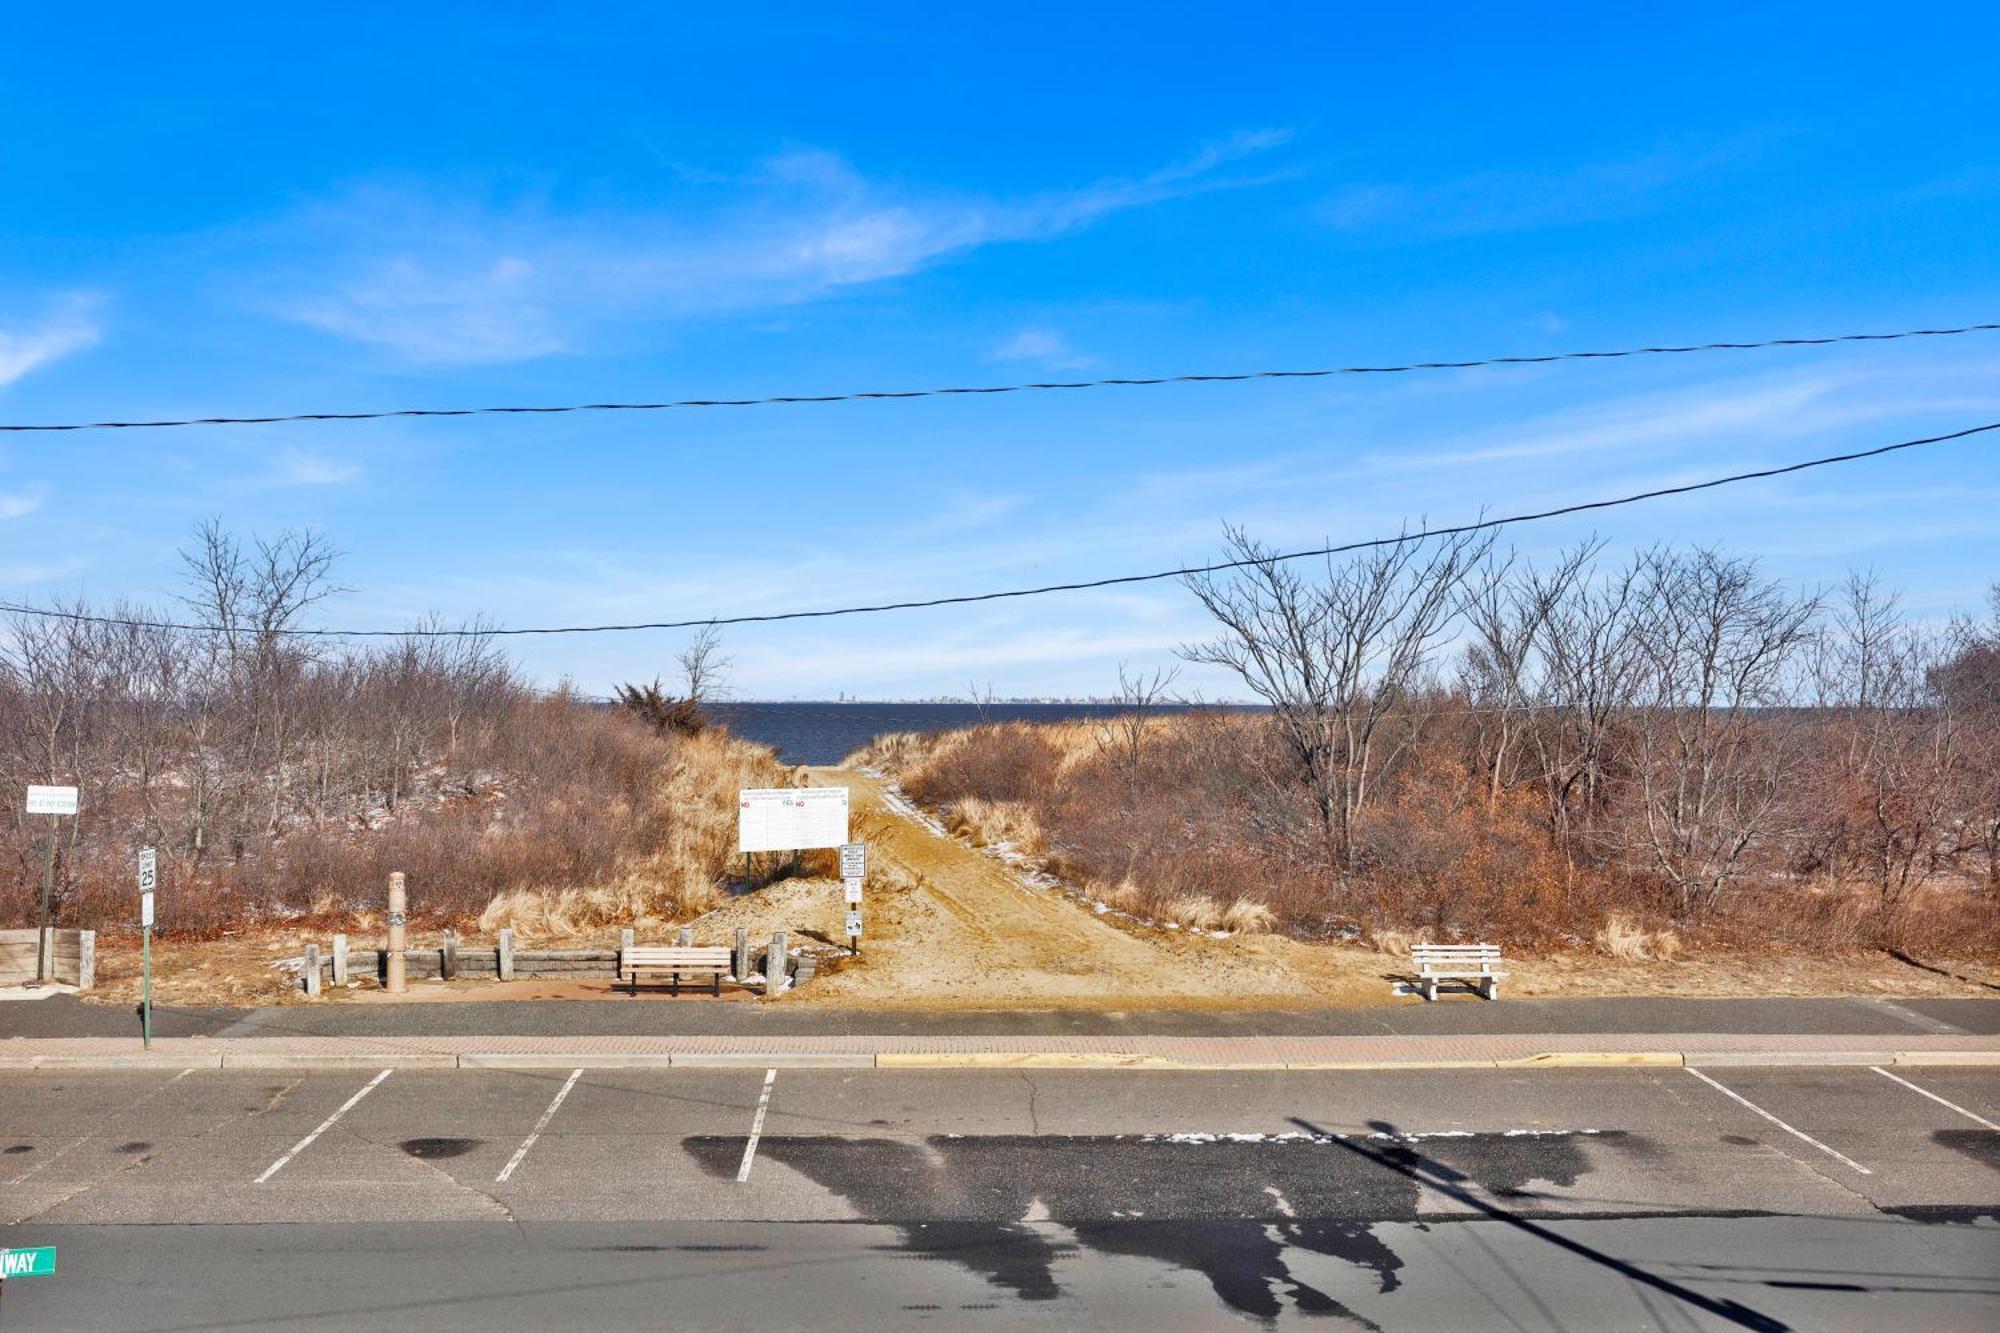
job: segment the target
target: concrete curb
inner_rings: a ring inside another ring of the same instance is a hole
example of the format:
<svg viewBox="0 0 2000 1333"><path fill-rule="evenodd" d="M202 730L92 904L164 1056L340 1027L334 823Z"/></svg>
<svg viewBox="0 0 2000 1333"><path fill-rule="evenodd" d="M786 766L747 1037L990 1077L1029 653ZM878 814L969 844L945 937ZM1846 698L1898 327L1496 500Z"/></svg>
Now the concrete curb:
<svg viewBox="0 0 2000 1333"><path fill-rule="evenodd" d="M1723 1052L1689 1054L1684 1062L1691 1068L1760 1066L1783 1067L1855 1067L1889 1065L1897 1062L1898 1053L1889 1051L1811 1052L1782 1051L1769 1053Z"/></svg>
<svg viewBox="0 0 2000 1333"><path fill-rule="evenodd" d="M338 1051L312 1052L241 1050L99 1054L0 1054L0 1071L115 1071L205 1069L370 1070L384 1069L550 1070L559 1069L873 1069L913 1071L1046 1070L1204 1072L1326 1072L1744 1067L2000 1067L2000 1049L1989 1051L1560 1051L1507 1059L1431 1059L1204 1061L1133 1052L1018 1051L1014 1052L627 1052L623 1053Z"/></svg>

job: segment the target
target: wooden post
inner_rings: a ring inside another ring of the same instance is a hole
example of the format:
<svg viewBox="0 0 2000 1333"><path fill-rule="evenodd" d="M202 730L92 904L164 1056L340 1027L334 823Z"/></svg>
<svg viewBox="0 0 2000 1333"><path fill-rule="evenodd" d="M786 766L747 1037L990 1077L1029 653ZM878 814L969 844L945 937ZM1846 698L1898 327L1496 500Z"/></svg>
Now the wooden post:
<svg viewBox="0 0 2000 1333"><path fill-rule="evenodd" d="M457 937L455 929L447 927L443 933L440 971L442 979L448 982L455 979L457 968Z"/></svg>
<svg viewBox="0 0 2000 1333"><path fill-rule="evenodd" d="M331 961L332 967L332 983L338 987L345 987L349 979L349 959L348 940L345 934L338 933L333 936Z"/></svg>
<svg viewBox="0 0 2000 1333"><path fill-rule="evenodd" d="M386 987L392 993L406 992L406 970L404 952L406 946L405 929L407 906L406 878L403 872L392 872L389 879L388 902L388 931L386 973Z"/></svg>
<svg viewBox="0 0 2000 1333"><path fill-rule="evenodd" d="M79 932L79 963L77 985L80 990L91 990L94 985L95 957L95 931L83 930Z"/></svg>
<svg viewBox="0 0 2000 1333"><path fill-rule="evenodd" d="M766 995L775 995L783 990L786 978L787 960L787 932L780 931L773 934L766 962Z"/></svg>
<svg viewBox="0 0 2000 1333"><path fill-rule="evenodd" d="M677 946L684 947L693 946L693 932L691 927L684 927L679 930L676 939Z"/></svg>
<svg viewBox="0 0 2000 1333"><path fill-rule="evenodd" d="M321 958L320 950L317 943L308 943L305 948L303 976L305 993L308 997L317 998L321 992L321 978L320 974Z"/></svg>
<svg viewBox="0 0 2000 1333"><path fill-rule="evenodd" d="M735 930L734 979L739 982L747 981L752 972L750 948L747 928L740 927Z"/></svg>
<svg viewBox="0 0 2000 1333"><path fill-rule="evenodd" d="M514 943L514 930L510 927L501 929L498 934L497 959L497 978L502 981L510 981L514 979L513 947Z"/></svg>

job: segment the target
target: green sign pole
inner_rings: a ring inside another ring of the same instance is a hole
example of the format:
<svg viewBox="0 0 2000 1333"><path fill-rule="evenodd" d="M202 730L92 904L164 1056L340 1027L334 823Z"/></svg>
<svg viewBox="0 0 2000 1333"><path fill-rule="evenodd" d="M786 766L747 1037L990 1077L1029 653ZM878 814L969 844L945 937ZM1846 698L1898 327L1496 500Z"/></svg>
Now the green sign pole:
<svg viewBox="0 0 2000 1333"><path fill-rule="evenodd" d="M150 1050L151 989L150 984L150 941L151 925L142 926L142 1037L143 1049Z"/></svg>

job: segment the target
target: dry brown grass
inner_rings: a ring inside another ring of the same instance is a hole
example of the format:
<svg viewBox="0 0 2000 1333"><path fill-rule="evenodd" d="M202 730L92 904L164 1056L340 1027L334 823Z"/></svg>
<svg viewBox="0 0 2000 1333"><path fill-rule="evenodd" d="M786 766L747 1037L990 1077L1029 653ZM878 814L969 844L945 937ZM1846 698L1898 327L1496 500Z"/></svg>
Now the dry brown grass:
<svg viewBox="0 0 2000 1333"><path fill-rule="evenodd" d="M614 875L598 883L521 888L497 894L478 915L479 928L487 933L509 925L525 939L558 939L614 924L653 928L685 921L714 909L723 899L722 883L736 864L737 795L740 788L796 785L800 775L776 764L768 750L713 731L674 740L672 759L654 788L643 796L649 819L664 830L658 848L623 857Z"/></svg>
<svg viewBox="0 0 2000 1333"><path fill-rule="evenodd" d="M1621 913L1612 913L1595 938L1599 948L1612 957L1631 960L1670 960L1681 950L1680 936L1672 929L1648 930Z"/></svg>
<svg viewBox="0 0 2000 1333"><path fill-rule="evenodd" d="M1235 934L1261 934L1270 932L1277 923L1276 914L1264 904L1245 898L1237 898L1222 912L1221 927Z"/></svg>
<svg viewBox="0 0 2000 1333"><path fill-rule="evenodd" d="M1023 853L1032 854L1043 850L1046 844L1043 831L1032 808L1019 802L989 800L968 796L955 802L948 813L947 825L954 832L969 838L978 845L989 846L1008 845Z"/></svg>

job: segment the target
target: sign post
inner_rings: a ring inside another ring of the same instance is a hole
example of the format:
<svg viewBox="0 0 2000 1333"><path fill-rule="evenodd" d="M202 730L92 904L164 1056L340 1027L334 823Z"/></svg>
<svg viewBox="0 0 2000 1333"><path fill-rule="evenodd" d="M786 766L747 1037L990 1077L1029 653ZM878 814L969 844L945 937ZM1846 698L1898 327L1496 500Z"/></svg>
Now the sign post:
<svg viewBox="0 0 2000 1333"><path fill-rule="evenodd" d="M140 849L138 856L138 883L140 894L140 910L142 933L142 1041L144 1049L150 1050L151 989L150 984L150 936L155 914L154 904L157 879L157 856L155 847L147 846Z"/></svg>
<svg viewBox="0 0 2000 1333"><path fill-rule="evenodd" d="M52 889L57 840L58 819L62 816L74 816L78 809L78 789L74 786L29 785L26 791L26 813L50 815L43 889L40 906L37 958L37 982L45 983L53 978L53 937L51 933Z"/></svg>
<svg viewBox="0 0 2000 1333"><path fill-rule="evenodd" d="M849 939L851 952L857 956L860 952L861 918L859 910L865 876L866 852L864 843L847 843L840 846L840 869L846 907L845 933Z"/></svg>
<svg viewBox="0 0 2000 1333"><path fill-rule="evenodd" d="M3 1293L8 1280L12 1278L55 1275L56 1271L56 1246L23 1248L0 1248L0 1293Z"/></svg>

